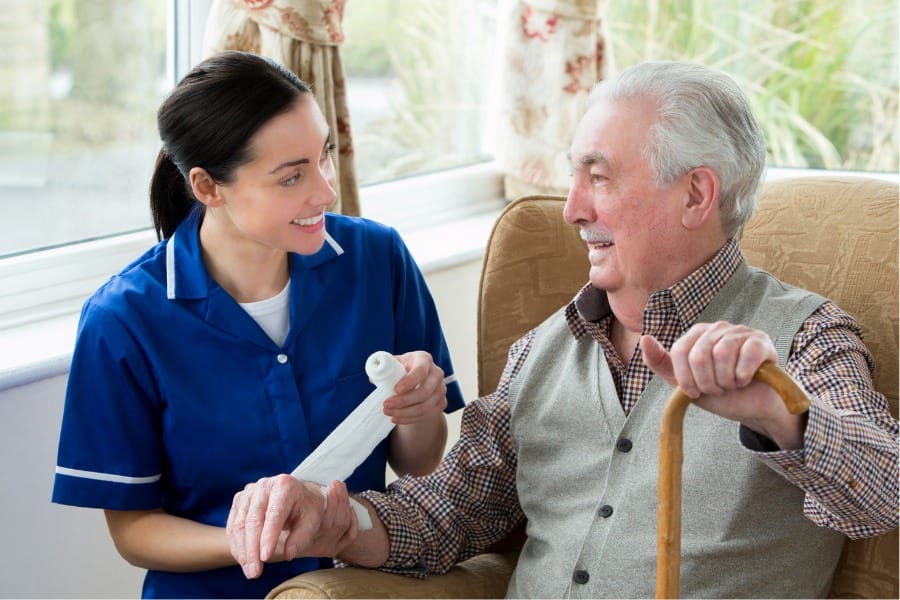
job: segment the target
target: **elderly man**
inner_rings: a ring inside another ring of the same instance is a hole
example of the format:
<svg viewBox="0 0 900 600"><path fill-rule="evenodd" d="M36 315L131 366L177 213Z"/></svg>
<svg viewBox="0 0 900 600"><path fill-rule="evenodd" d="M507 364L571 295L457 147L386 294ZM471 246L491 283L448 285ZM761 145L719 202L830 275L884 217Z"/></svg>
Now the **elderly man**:
<svg viewBox="0 0 900 600"><path fill-rule="evenodd" d="M573 178L564 213L565 220L580 227L590 258L589 282L570 303L514 344L497 392L473 402L465 411L460 440L432 476L401 479L384 494L362 494L375 527L359 533L342 485L329 486L327 508L316 485L281 476L265 479L236 494L228 529L233 554L252 578L272 556L333 555L355 564L408 574L439 573L500 539L527 519L527 538L507 593L512 597L644 597L653 595L658 432L663 403L677 384L705 411L690 411L686 422L681 592L688 597L817 597L826 593L844 538L872 536L898 526L898 426L871 380L872 361L854 319L823 298L787 285L745 263L736 240L754 208L765 161L765 143L744 94L727 76L699 65L647 62L598 85L576 130L569 154ZM791 416L774 390L751 377L766 360L780 363L807 392L812 404L807 415Z"/></svg>

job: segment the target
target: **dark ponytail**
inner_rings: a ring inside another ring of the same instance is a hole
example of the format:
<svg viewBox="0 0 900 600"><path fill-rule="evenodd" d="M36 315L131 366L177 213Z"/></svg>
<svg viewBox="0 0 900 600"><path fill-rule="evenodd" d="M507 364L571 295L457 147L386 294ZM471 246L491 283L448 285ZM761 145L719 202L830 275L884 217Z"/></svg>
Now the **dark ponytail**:
<svg viewBox="0 0 900 600"><path fill-rule="evenodd" d="M272 60L249 53L234 51L227 51L211 57L198 64L179 82L159 108L157 115L157 123L163 149L158 156L150 187L150 207L157 235L160 240L170 237L197 202L189 186L188 175L192 168L201 167L216 183L227 184L233 181L235 169L253 159L250 141L257 130L274 117L290 110L299 97L310 94L310 88L293 73Z"/></svg>
<svg viewBox="0 0 900 600"><path fill-rule="evenodd" d="M194 204L195 200L186 180L165 151L161 150L158 155L150 186L150 207L158 240L162 240L171 236L181 221L188 213Z"/></svg>

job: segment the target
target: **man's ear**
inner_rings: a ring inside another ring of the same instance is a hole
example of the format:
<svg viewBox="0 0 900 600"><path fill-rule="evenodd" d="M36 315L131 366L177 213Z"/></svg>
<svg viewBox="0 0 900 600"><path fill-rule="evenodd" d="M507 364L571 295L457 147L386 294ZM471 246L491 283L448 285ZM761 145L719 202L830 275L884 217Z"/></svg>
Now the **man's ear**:
<svg viewBox="0 0 900 600"><path fill-rule="evenodd" d="M218 184L214 180L205 169L198 167L193 167L189 173L189 180L194 196L202 203L207 206L213 207L220 206L223 202Z"/></svg>
<svg viewBox="0 0 900 600"><path fill-rule="evenodd" d="M698 167L688 172L687 193L683 207L682 222L683 226L690 230L694 230L705 224L714 216L718 223L720 182L716 173L708 167Z"/></svg>

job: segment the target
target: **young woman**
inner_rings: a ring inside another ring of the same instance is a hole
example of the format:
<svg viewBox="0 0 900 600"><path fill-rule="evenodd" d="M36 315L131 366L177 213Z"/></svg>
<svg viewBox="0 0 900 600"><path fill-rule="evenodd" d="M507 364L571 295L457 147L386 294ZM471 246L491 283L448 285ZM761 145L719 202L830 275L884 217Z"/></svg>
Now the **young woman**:
<svg viewBox="0 0 900 600"><path fill-rule="evenodd" d="M329 565L330 561L274 557L261 578L248 581L230 554L224 528L233 496L251 481L295 468L373 389L363 369L368 355L380 349L396 354L407 371L383 409L399 425L346 482L349 490L383 489L387 461L399 475L429 473L439 462L447 436L443 409L455 410L463 404L433 302L422 276L395 230L369 221L324 212L335 199L331 133L307 86L285 68L250 53L228 52L207 59L186 75L158 110L158 125L163 144L151 184L151 210L160 242L104 285L84 304L69 378L53 495L54 502L104 509L112 539L124 559L147 570L144 597L261 597L280 582L299 573Z"/></svg>

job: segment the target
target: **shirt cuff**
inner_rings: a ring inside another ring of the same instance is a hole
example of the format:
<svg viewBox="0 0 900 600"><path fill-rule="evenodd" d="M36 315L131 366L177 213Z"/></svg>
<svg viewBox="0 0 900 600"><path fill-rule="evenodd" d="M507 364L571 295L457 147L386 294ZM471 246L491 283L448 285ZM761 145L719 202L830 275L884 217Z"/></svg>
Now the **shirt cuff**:
<svg viewBox="0 0 900 600"><path fill-rule="evenodd" d="M401 500L383 493L368 491L359 495L371 503L381 521L387 530L390 541L390 550L388 560L378 569L387 572L423 578L427 576L429 572L421 556L422 550L421 541L422 537L415 527L415 519Z"/></svg>
<svg viewBox="0 0 900 600"><path fill-rule="evenodd" d="M794 450L780 450L772 440L741 425L739 435L741 444L757 458L794 483L800 485L807 481L824 478L833 480L840 465L835 457L839 457L841 451L840 418L833 407L818 399L812 398L802 448Z"/></svg>

